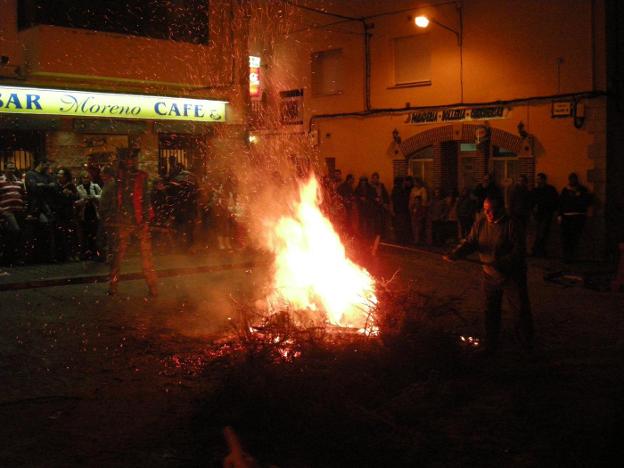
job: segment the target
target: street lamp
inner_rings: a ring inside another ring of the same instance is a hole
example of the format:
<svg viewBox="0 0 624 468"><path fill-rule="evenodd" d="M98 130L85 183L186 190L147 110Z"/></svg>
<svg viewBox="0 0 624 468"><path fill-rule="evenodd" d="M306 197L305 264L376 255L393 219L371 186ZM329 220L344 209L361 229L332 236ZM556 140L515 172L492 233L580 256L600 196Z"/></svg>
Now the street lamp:
<svg viewBox="0 0 624 468"><path fill-rule="evenodd" d="M417 27L425 29L429 26L430 22L435 24L451 32L456 35L458 46L462 47L462 36L461 32L443 24L436 20L423 15L418 15L420 16L416 16L414 20Z"/></svg>
<svg viewBox="0 0 624 468"><path fill-rule="evenodd" d="M427 28L429 24L430 21L429 20L426 16L424 16L420 15L422 16L417 16L415 19L415 25L421 28Z"/></svg>

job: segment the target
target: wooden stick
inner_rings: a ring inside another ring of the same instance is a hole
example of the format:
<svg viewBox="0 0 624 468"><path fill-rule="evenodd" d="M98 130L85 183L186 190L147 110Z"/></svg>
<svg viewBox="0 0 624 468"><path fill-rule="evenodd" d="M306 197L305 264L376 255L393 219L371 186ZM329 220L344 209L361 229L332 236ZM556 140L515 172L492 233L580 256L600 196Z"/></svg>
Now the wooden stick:
<svg viewBox="0 0 624 468"><path fill-rule="evenodd" d="M376 256L377 251L380 244L380 235L377 235L374 240L373 245L371 251L372 256Z"/></svg>
<svg viewBox="0 0 624 468"><path fill-rule="evenodd" d="M427 253L433 255L437 257L442 257L443 255L429 250L410 247L389 243L383 242L379 242L379 246L380 245L387 247L414 252L423 253ZM484 265L486 263L474 259L462 258L461 260L471 263L480 265Z"/></svg>

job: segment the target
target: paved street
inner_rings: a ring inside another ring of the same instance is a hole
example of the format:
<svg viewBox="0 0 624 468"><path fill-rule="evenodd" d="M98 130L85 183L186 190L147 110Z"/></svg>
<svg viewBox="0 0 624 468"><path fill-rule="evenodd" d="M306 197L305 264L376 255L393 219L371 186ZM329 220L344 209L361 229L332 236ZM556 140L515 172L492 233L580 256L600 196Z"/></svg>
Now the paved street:
<svg viewBox="0 0 624 468"><path fill-rule="evenodd" d="M266 258L252 254L211 254L158 257L159 270L168 274L160 280L161 295L152 301L145 298L146 289L142 279L122 281L118 297L107 297L105 284L86 281L76 284L21 289L26 282L90 277L95 279L106 272L105 265L77 263L10 270L10 275L0 277L0 299L3 324L0 342L0 416L2 420L0 465L183 466L197 460L198 452L205 464L217 464L226 450L219 432L210 440L197 440L196 402L219 384L203 372L208 345L228 332L233 300L247 301L258 298L266 279ZM566 286L543 281L546 264L532 261L530 273L531 294L542 358L568 373L585 375L594 390L585 390L592 403L578 408L578 417L595 427L597 414L606 419L613 418L612 395L622 379L608 370L620 365L624 349L623 328L624 294L597 292L578 285ZM468 263L445 264L437 254L383 248L368 265L375 274L388 279L398 270L397 288L412 280L423 292L444 298L455 297L461 320L456 320L456 334L480 335L481 329L479 265ZM508 333L504 337L502 360L519 353ZM132 274L138 272L136 258L130 260L125 272ZM596 386L605 390L594 394ZM505 327L511 322L504 316Z"/></svg>

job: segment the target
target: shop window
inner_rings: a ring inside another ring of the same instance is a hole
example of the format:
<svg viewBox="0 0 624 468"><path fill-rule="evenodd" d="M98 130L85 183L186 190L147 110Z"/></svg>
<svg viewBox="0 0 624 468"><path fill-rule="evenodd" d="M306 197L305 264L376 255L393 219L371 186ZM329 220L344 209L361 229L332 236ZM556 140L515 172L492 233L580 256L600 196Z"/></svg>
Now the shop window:
<svg viewBox="0 0 624 468"><path fill-rule="evenodd" d="M520 173L520 166L518 158L516 154L509 150L495 146L493 146L492 149L492 168L491 166L495 181L499 186L506 187L510 185L517 180Z"/></svg>
<svg viewBox="0 0 624 468"><path fill-rule="evenodd" d="M427 85L431 84L431 44L429 34L420 34L412 36L396 38L393 40L394 56L394 84L397 86L422 85Z"/></svg>
<svg viewBox="0 0 624 468"><path fill-rule="evenodd" d="M73 0L18 0L18 28L23 29L41 24L133 35L153 38L202 44L207 44L209 37L209 2L205 0L173 0L150 2L143 0L127 0L120 2L105 0L89 0L89 2L77 2Z"/></svg>
<svg viewBox="0 0 624 468"><path fill-rule="evenodd" d="M182 167L188 170L192 170L192 155L196 141L191 135L173 134L159 134L159 174L166 176L174 176L178 169Z"/></svg>
<svg viewBox="0 0 624 468"><path fill-rule="evenodd" d="M7 163L12 162L15 164L17 170L22 171L26 171L30 169L34 166L34 153L27 150L20 149L18 150L10 150L0 151L0 173L6 169Z"/></svg>
<svg viewBox="0 0 624 468"><path fill-rule="evenodd" d="M413 153L409 156L409 159L433 159L433 146L427 146Z"/></svg>
<svg viewBox="0 0 624 468"><path fill-rule="evenodd" d="M8 131L0 130L0 170L4 170L8 162L13 162L18 170L25 171L33 168L36 164L44 155L45 141L45 136L44 132L38 131L24 131L20 130L14 131Z"/></svg>
<svg viewBox="0 0 624 468"><path fill-rule="evenodd" d="M343 91L343 54L341 49L335 49L314 53L312 56L312 92L314 96L321 96L341 94Z"/></svg>
<svg viewBox="0 0 624 468"><path fill-rule="evenodd" d="M417 151L411 154L409 158L408 169L409 175L419 178L424 182L426 186L431 186L433 182L433 146L428 146Z"/></svg>
<svg viewBox="0 0 624 468"><path fill-rule="evenodd" d="M492 151L493 157L517 157L516 153L508 149L496 146L492 146Z"/></svg>
<svg viewBox="0 0 624 468"><path fill-rule="evenodd" d="M411 159L409 162L409 173L415 178L420 178L424 183L426 187L431 187L433 182L433 159Z"/></svg>

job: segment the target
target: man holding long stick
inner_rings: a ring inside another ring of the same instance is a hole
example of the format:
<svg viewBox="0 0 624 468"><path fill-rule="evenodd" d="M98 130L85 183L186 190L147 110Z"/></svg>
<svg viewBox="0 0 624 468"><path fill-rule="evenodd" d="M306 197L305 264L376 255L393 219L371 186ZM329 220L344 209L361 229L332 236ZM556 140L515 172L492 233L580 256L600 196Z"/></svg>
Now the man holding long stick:
<svg viewBox="0 0 624 468"><path fill-rule="evenodd" d="M483 204L484 215L476 221L468 235L450 254L444 257L448 261L453 261L466 256L475 251L479 253L480 260L483 265L483 287L485 298L485 329L486 333L485 350L488 355L494 353L497 348L501 325L501 312L502 298L504 294L515 315L518 338L526 351L531 351L533 344L533 324L528 293L525 238L522 226L507 215L504 210L503 200L495 195L488 195Z"/></svg>

